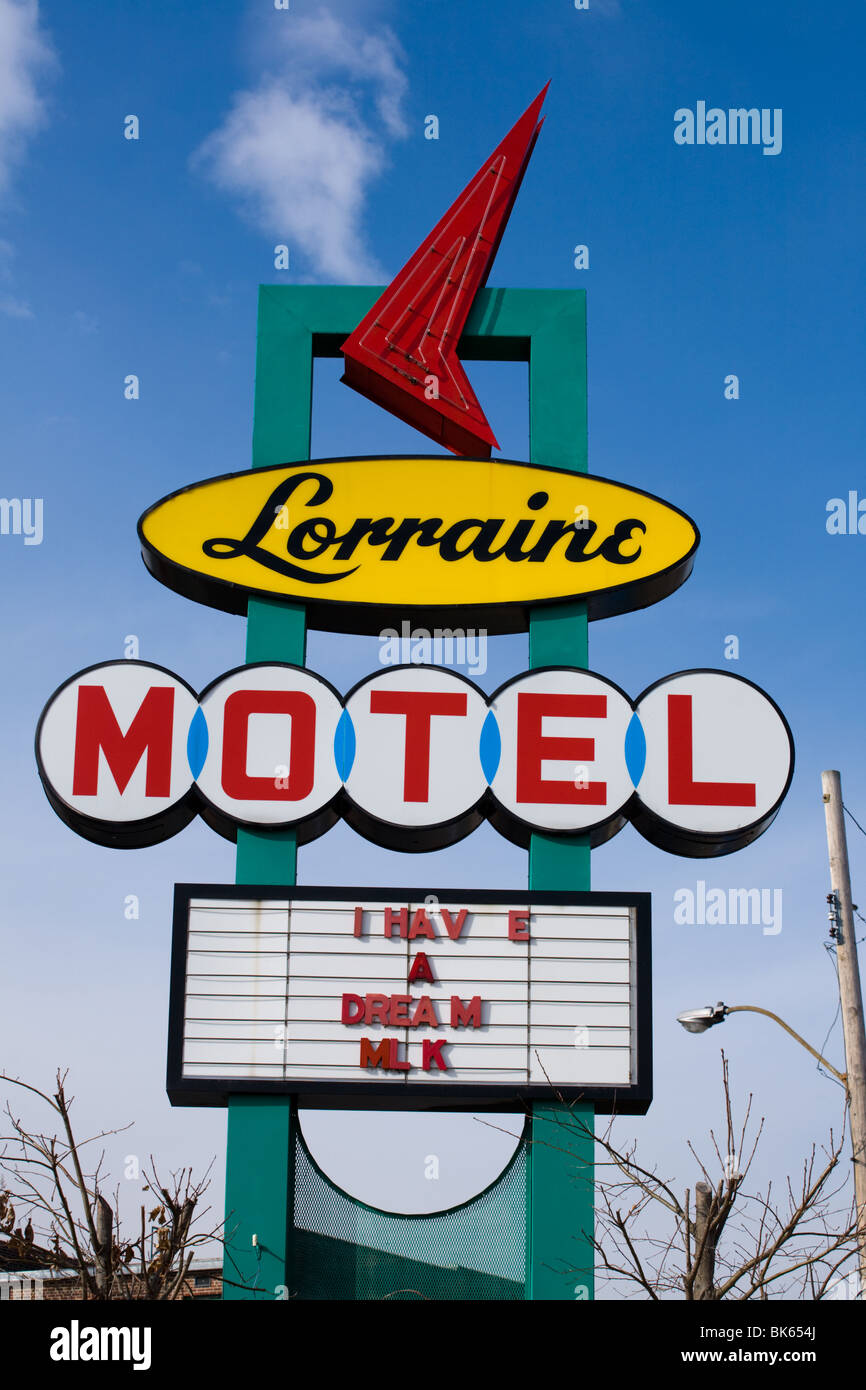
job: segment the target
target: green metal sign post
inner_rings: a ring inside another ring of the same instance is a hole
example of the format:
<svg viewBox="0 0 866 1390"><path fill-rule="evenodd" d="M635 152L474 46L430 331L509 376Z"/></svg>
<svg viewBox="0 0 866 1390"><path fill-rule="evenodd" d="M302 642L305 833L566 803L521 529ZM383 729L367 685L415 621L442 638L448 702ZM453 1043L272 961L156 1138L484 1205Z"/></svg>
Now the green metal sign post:
<svg viewBox="0 0 866 1390"><path fill-rule="evenodd" d="M531 462L587 472L586 359L585 295L583 291L490 289L479 292L459 348L462 359L528 361L529 369ZM227 1136L225 1299L266 1299L290 1295L295 1109L290 1096L237 1095L229 1098ZM264 286L260 289L252 466L257 468L309 458L314 357L332 357L382 293L377 287ZM537 1301L593 1297L593 1105L564 1106L553 1101L532 1107L528 1163L526 1297ZM305 663L306 631L304 608L298 605L251 598L248 611L246 660ZM532 611L529 635L530 666L588 664L586 604L576 602ZM587 836L557 837L533 834L529 856L530 888L584 890L590 889L590 852ZM291 885L296 882L297 852L295 832L238 830L236 882Z"/></svg>

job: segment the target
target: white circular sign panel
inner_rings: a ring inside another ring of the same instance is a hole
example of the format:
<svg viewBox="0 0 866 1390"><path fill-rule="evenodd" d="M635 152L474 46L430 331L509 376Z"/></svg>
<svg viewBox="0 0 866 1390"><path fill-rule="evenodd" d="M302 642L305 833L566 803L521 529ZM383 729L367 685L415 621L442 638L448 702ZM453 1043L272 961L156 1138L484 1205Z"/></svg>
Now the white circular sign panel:
<svg viewBox="0 0 866 1390"><path fill-rule="evenodd" d="M574 668L546 668L521 675L503 686L490 701L499 731L502 755L490 786L498 804L492 818L495 824L501 808L511 823L510 835L521 843L532 830L556 832L592 832L592 842L598 845L621 828L623 810L635 792L625 759L625 738L634 713L630 700L614 684L590 672Z"/></svg>
<svg viewBox="0 0 866 1390"><path fill-rule="evenodd" d="M479 756L481 734L488 712L485 697L470 680L438 667L395 666L358 684L345 701L355 738L354 760L344 784L352 804L346 816L361 832L380 843L393 844L415 830L421 837L411 848L442 846L462 837L482 819L476 807L488 788Z"/></svg>
<svg viewBox="0 0 866 1390"><path fill-rule="evenodd" d="M124 843L133 848L153 843L183 827L195 814L195 805L188 805L194 780L187 756L187 737L197 709L197 697L187 684L162 667L136 660L121 660L94 666L76 674L53 695L42 714L37 731L36 750L40 774L54 809L84 836L107 844Z"/></svg>
<svg viewBox="0 0 866 1390"><path fill-rule="evenodd" d="M770 697L752 682L727 672L699 670L677 673L654 684L637 700L636 709L646 736L646 766L638 784L639 807L633 819L638 829L659 846L694 855L725 853L748 843L770 825L787 790L793 773L793 740L786 720Z"/></svg>
<svg viewBox="0 0 866 1390"><path fill-rule="evenodd" d="M307 669L283 663L257 663L228 672L197 697L182 679L152 663L120 659L80 671L51 696L37 728L37 759L44 788L55 811L83 837L123 849L153 844L175 833L200 809L204 820L232 839L238 826L296 826L302 843L324 832L341 814L361 833L380 844L408 851L444 847L470 832L485 814L507 838L526 846L533 832L588 835L593 846L615 834L628 816L646 839L671 852L697 858L730 853L757 838L772 822L791 782L794 744L785 717L767 694L745 678L714 670L681 671L651 685L634 705L614 683L584 669L551 667L525 673L506 683L489 701L472 681L445 668L413 665L389 668L363 680L343 701L330 684Z"/></svg>
<svg viewBox="0 0 866 1390"><path fill-rule="evenodd" d="M275 827L302 823L319 814L334 799L342 786L334 755L335 734L343 710L339 696L327 682L306 669L282 663L244 665L220 677L201 694L200 704L207 730L207 753L198 778L199 793L229 829L238 824Z"/></svg>

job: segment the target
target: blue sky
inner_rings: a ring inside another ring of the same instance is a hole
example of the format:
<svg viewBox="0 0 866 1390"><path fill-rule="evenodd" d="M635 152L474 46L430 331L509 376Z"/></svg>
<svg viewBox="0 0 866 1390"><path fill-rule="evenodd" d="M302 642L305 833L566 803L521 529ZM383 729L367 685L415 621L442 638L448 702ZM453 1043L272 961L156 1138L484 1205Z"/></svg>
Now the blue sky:
<svg viewBox="0 0 866 1390"><path fill-rule="evenodd" d="M590 470L662 495L696 519L704 540L685 588L653 609L592 625L589 664L634 695L663 674L697 665L726 668L762 684L786 712L798 747L794 785L774 826L751 848L718 861L685 861L652 848L629 827L593 855L593 887L653 891L657 1097L648 1116L620 1127L681 1184L695 1178L684 1140L700 1141L719 1117L719 1043L730 1053L735 1098L751 1091L768 1124L755 1172L782 1177L841 1116L840 1092L779 1029L748 1015L695 1039L673 1022L677 1011L718 999L776 1009L841 1065L833 967L825 951L827 872L820 770L839 767L847 803L866 825L861 616L866 537L827 535L826 502L865 488L864 406L861 14L796 0L782 8L597 0L578 12L568 0L380 1L293 0L287 12L259 3L37 5L0 0L0 394L3 496L44 499L43 544L0 535L3 895L2 1065L37 1083L70 1066L84 1125L136 1124L110 1151L118 1174L125 1153L158 1154L166 1167L218 1157L213 1200L220 1207L225 1113L170 1109L163 1092L171 890L175 881L232 881L233 849L197 822L165 845L125 855L79 841L50 812L31 755L33 731L45 699L73 670L121 655L126 634L137 634L142 656L174 669L198 689L243 659L244 621L195 606L157 585L141 565L134 525L146 505L186 483L248 465L258 283L371 283L393 274L547 79L546 122L489 283L588 290ZM381 1144L398 1143L401 1201L442 1207L490 1181L501 1159L497 1138L474 1123L337 1117L319 1123L318 1151L335 1176L375 1203ZM371 847L341 826L300 854L300 881L364 883L428 881L477 887L524 883L525 857L486 827L447 853L410 859ZM334 361L316 369L313 455L430 450L426 441L345 389ZM783 929L677 926L672 894L701 878L710 885L783 889ZM783 110L783 148L676 145L673 112L698 103ZM527 456L525 368L472 363L471 378L507 458ZM344 690L376 666L376 640L311 635L307 662ZM488 690L525 663L525 637L491 641ZM849 823L855 900L866 871L866 843ZM435 1143L444 1157L438 1189L423 1179L423 1157ZM290 245L290 271L273 271L273 247ZM141 377L140 400L123 399L127 373ZM589 269L573 269L575 244L589 245ZM724 661L726 635L739 636L740 660ZM126 115L139 116L140 140L123 139ZM124 919L126 895L140 896L140 919ZM439 141L424 140L424 118L439 116ZM723 398L727 374L739 376L739 400Z"/></svg>

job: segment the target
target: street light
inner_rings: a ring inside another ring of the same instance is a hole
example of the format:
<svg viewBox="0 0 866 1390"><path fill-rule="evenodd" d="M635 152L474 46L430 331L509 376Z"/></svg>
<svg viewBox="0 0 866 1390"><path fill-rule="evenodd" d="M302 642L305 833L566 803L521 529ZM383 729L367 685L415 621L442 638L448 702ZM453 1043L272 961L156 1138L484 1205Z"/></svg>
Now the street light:
<svg viewBox="0 0 866 1390"><path fill-rule="evenodd" d="M703 1009L688 1011L678 1015L677 1021L688 1031L694 1033L701 1033L718 1023L723 1022L727 1012L726 1006L721 1002L713 1006L709 1006Z"/></svg>
<svg viewBox="0 0 866 1390"><path fill-rule="evenodd" d="M728 1014L741 1011L755 1012L771 1018L788 1033L837 1078L848 1092L847 1075L840 1072L780 1017L771 1011L757 1006L727 1006L722 1002L696 1010L687 1011L677 1016L677 1020L688 1032L701 1033L713 1026L724 1021Z"/></svg>

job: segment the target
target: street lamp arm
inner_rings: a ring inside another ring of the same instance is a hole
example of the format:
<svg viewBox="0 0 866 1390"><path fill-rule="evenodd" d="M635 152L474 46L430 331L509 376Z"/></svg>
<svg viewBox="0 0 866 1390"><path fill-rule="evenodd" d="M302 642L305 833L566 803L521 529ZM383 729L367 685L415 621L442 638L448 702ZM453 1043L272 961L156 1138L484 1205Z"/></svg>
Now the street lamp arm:
<svg viewBox="0 0 866 1390"><path fill-rule="evenodd" d="M740 1011L748 1011L762 1014L774 1020L809 1052L847 1088L847 1075L840 1072L828 1062L826 1058L815 1049L780 1017L771 1011L757 1006L743 1005L739 1006L726 1006L725 1012L730 1013Z"/></svg>

